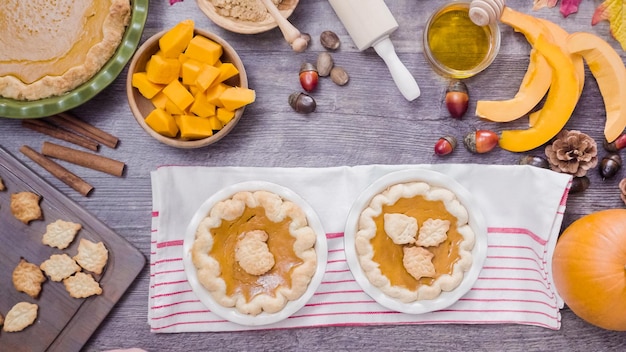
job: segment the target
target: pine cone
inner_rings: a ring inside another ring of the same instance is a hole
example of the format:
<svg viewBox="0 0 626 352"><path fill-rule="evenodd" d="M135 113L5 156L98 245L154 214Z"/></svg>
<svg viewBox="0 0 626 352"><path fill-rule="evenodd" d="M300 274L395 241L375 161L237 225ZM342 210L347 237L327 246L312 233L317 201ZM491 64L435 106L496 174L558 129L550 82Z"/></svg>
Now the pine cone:
<svg viewBox="0 0 626 352"><path fill-rule="evenodd" d="M621 198L624 202L626 205L626 178L625 178L621 180L618 186L620 191L620 196Z"/></svg>
<svg viewBox="0 0 626 352"><path fill-rule="evenodd" d="M552 144L547 145L545 149L545 153L553 171L570 174L577 177L584 176L588 170L596 166L598 161L597 158L597 144L591 137L586 134L576 130L569 131L563 129L555 138Z"/></svg>

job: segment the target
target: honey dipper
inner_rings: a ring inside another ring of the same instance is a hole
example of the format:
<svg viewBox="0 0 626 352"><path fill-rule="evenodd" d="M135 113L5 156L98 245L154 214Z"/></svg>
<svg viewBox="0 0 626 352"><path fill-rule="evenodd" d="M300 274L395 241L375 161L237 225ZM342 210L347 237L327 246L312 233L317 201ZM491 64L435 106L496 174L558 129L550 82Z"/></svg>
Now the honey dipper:
<svg viewBox="0 0 626 352"><path fill-rule="evenodd" d="M505 5L505 0L472 0L470 4L469 16L473 23L479 26L485 26L498 20L501 15Z"/></svg>
<svg viewBox="0 0 626 352"><path fill-rule="evenodd" d="M302 35L298 29L291 24L288 20L283 17L278 9L271 0L260 0L261 2L267 9L270 14L275 20L285 39L291 46L294 51L298 52L302 52L306 49L308 45L308 41L306 36Z"/></svg>

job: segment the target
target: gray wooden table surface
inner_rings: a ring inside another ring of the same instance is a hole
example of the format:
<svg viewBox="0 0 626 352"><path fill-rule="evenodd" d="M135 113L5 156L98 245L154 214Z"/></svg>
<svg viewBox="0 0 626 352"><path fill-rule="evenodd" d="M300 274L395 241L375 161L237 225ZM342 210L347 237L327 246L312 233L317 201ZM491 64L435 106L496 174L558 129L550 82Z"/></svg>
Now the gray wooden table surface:
<svg viewBox="0 0 626 352"><path fill-rule="evenodd" d="M121 139L118 149L102 148L101 154L126 162L128 171L122 179L72 165L67 166L96 187L90 197L82 197L19 153L19 147L26 144L38 149L46 137L21 127L20 120L0 119L0 144L47 180L135 245L148 259L150 254L151 196L149 172L164 164L223 166L319 167L362 164L445 163L516 164L522 155L498 149L484 155L471 154L461 146L451 155L444 158L434 155L433 146L438 137L450 134L459 138L477 127L500 131L503 126L479 120L473 113L477 99L504 99L515 95L528 63L529 46L524 37L501 23L502 43L500 53L492 66L479 75L466 80L471 98L468 114L461 121L450 118L443 102L447 80L435 74L424 60L421 39L424 25L431 11L446 1L386 1L401 27L391 36L399 56L420 84L422 96L413 102L406 101L395 87L384 64L372 49L359 52L326 0L302 0L290 19L301 31L310 33L314 40L305 53L293 53L278 29L256 35L244 35L228 32L213 24L199 9L195 1L187 0L170 6L168 0L152 0L142 40L187 18L195 19L197 26L213 31L230 42L242 58L247 69L250 85L257 93L257 101L246 109L244 117L232 132L217 144L198 150L175 149L159 143L147 135L134 120L127 105L125 89L126 70L102 93L72 112ZM347 326L246 332L161 334L151 333L147 323L149 270L148 265L85 346L86 351L95 351L116 348L140 347L150 351L267 350L364 350L565 351L603 351L626 350L626 334L598 329L582 321L567 309L563 309L562 328L558 331L523 325L446 325L353 327ZM322 49L318 35L324 30L332 30L340 36L343 45L334 55L336 64L344 66L352 78L347 86L339 87L324 79L314 93L318 105L316 113L308 115L296 114L287 103L288 94L299 90L298 73L301 62L314 60ZM616 184L626 175L623 170L613 179L603 181L595 170L591 170L591 187L586 192L569 196L563 227L587 213L607 208L623 207ZM591 27L591 15L600 1L583 1L578 13L564 19L557 8L532 11L532 0L508 1L511 8L555 21L569 31L591 31L606 39L626 58L618 43L609 37L608 22ZM595 80L587 68L585 87L578 105L566 128L582 130L600 143L603 139L604 105ZM515 199L511 199L511 211L515 211ZM544 155L540 147L535 153Z"/></svg>

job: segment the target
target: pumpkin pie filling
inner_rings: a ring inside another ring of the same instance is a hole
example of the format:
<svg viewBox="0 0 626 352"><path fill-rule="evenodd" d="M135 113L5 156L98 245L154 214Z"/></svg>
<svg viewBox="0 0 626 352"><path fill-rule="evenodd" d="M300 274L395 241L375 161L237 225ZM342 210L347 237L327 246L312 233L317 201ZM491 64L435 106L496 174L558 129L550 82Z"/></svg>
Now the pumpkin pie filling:
<svg viewBox="0 0 626 352"><path fill-rule="evenodd" d="M373 261L379 263L382 274L389 278L391 285L404 287L410 290L416 290L421 285L430 285L443 274L452 274L453 266L459 259L459 244L463 239L456 228L456 218L446 210L443 202L426 200L422 195L410 198L401 198L395 204L383 206L382 214L374 218L377 228L376 235L371 241L374 250ZM399 213L416 218L419 224L430 218L449 220L451 224L446 241L435 247L426 247L434 256L432 260L437 274L433 277L424 277L417 280L406 271L403 266L397 263L402 263L403 251L403 245L395 244L384 231L383 218L385 213Z"/></svg>
<svg viewBox="0 0 626 352"><path fill-rule="evenodd" d="M241 313L255 316L263 312L275 313L283 309L288 302L298 299L305 293L317 267L317 255L315 247L317 236L313 229L309 226L305 212L296 204L268 191L255 191L253 192L237 192L232 197L216 203L198 226L191 249L191 257L199 283L208 291L217 304L228 308L233 307Z"/></svg>
<svg viewBox="0 0 626 352"><path fill-rule="evenodd" d="M22 100L34 100L62 94L85 82L99 71L117 49L130 18L130 0L100 0L86 1L58 0L53 2L45 0L22 1L16 0L8 0L3 3L3 9L0 13L0 96Z"/></svg>
<svg viewBox="0 0 626 352"><path fill-rule="evenodd" d="M223 221L220 227L211 230L215 243L209 254L219 262L222 270L221 277L226 282L226 295L243 294L247 301L260 294L276 295L276 289L280 286L291 286L290 272L295 267L303 263L302 259L298 258L293 249L295 239L289 233L290 220L286 219L278 223L273 222L266 217L263 207L250 208L246 207L241 217L231 221ZM234 252L238 240L243 234L256 230L264 230L269 236L267 243L270 252L280 259L271 270L260 276L248 274L235 260Z"/></svg>

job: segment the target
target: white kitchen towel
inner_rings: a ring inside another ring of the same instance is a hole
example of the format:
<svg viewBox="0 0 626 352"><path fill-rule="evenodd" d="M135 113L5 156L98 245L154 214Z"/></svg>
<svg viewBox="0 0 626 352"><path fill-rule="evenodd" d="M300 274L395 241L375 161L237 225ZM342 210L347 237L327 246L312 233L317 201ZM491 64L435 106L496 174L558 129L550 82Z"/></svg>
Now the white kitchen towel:
<svg viewBox="0 0 626 352"><path fill-rule="evenodd" d="M153 207L151 241L149 304L148 322L153 333L168 333L209 331L228 331L325 326L388 324L440 324L449 323L486 324L515 323L559 329L561 324L560 311L564 304L556 292L551 275L551 259L563 218L571 176L535 167L515 165L439 164L435 165L370 165L323 168L274 168L163 166L152 172ZM317 213L327 234L328 260L322 282L308 304L287 319L274 324L255 327L245 326L229 322L212 313L195 295L187 280L183 264L183 241L185 230L195 212L206 199L224 187L244 181L267 181L289 188L305 200ZM460 300L448 308L425 314L398 313L382 307L360 288L349 269L344 251L343 233L347 216L354 200L374 181L390 172L419 167L433 169L455 179L471 193L486 220L488 244L487 256L476 283Z"/></svg>

